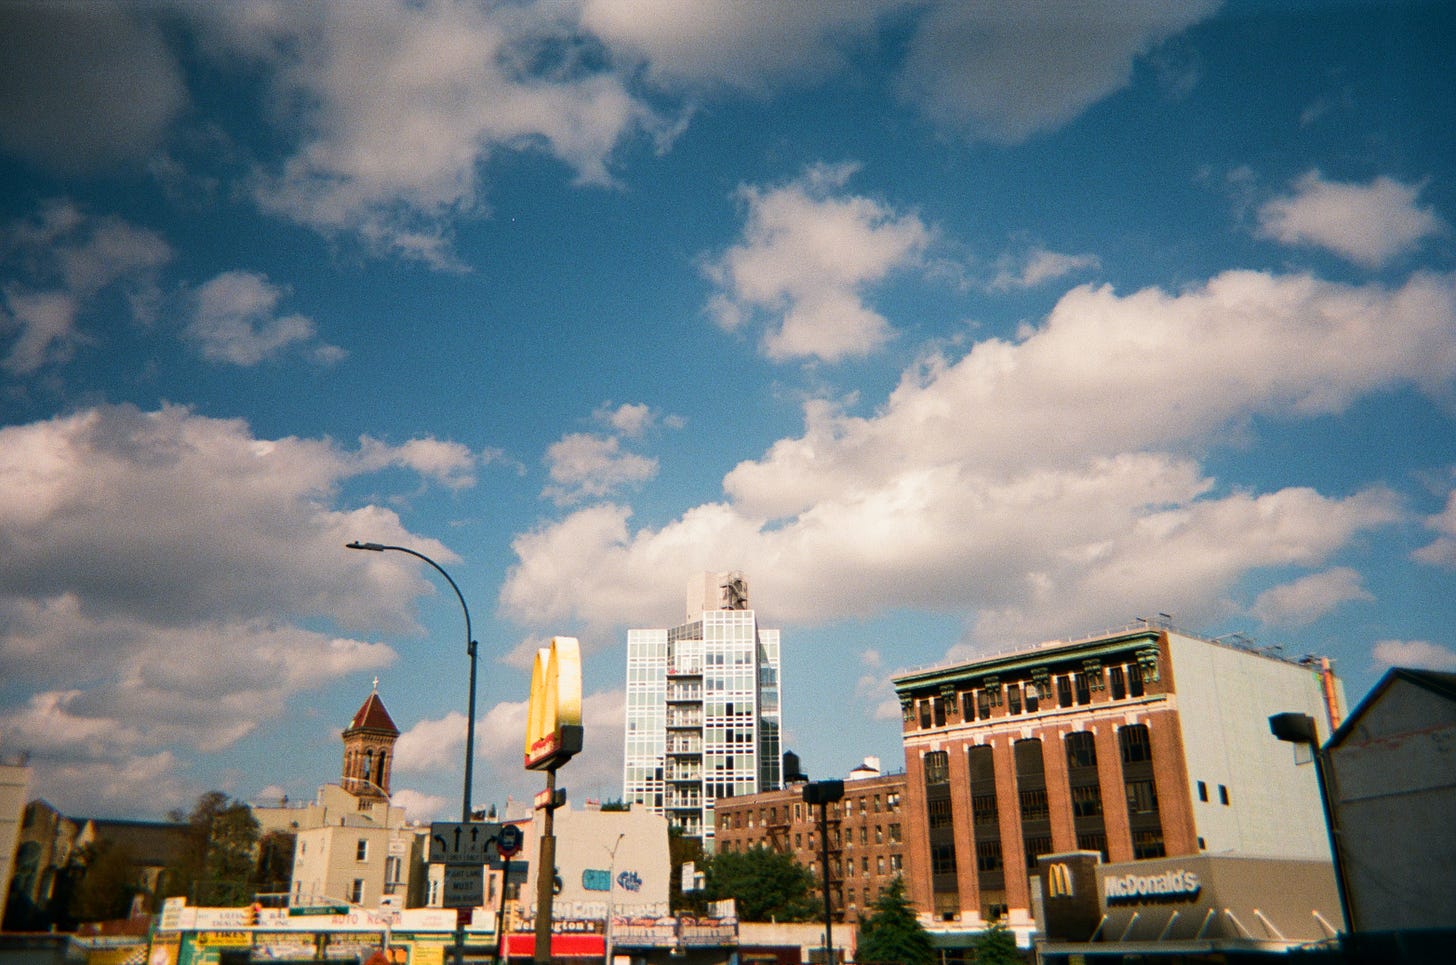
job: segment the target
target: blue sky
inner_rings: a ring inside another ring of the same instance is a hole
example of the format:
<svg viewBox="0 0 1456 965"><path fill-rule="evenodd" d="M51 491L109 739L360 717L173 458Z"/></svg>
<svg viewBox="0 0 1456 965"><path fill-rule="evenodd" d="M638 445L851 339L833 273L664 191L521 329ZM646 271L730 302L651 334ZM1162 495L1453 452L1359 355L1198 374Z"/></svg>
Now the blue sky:
<svg viewBox="0 0 1456 965"><path fill-rule="evenodd" d="M1168 615L1181 628L1333 657L1353 704L1390 664L1456 669L1456 149L1456 10L1439 3L1046 3L646 0L490 3L3 4L0 18L0 751L32 753L34 792L71 814L157 817L214 787L244 799L305 798L339 773L339 732L373 683L403 731L393 784L415 818L457 815L466 705L463 616L447 585L407 555L346 552L351 539L407 545L440 561L463 589L481 648L476 803L527 798L542 780L519 767L531 654L554 633L579 636L585 657L586 750L559 775L573 799L619 796L625 628L678 623L688 577L701 570L744 569L762 624L783 629L786 740L813 777L844 774L866 754L900 762L895 672Z"/></svg>

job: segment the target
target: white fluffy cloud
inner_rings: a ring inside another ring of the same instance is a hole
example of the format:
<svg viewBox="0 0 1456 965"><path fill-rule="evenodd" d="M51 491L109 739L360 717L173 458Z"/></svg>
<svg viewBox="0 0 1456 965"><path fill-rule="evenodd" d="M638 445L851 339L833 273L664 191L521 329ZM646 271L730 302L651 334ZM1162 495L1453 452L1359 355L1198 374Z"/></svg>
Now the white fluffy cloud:
<svg viewBox="0 0 1456 965"><path fill-rule="evenodd" d="M720 288L709 309L721 327L735 330L761 314L767 321L762 343L765 355L778 360L813 358L831 362L872 353L893 335L888 321L865 303L863 292L895 271L916 266L932 234L916 215L899 214L886 205L866 197L837 195L855 171L853 165L820 165L791 183L767 189L746 187L740 191L748 212L743 241L704 265L709 276Z"/></svg>
<svg viewBox="0 0 1456 965"><path fill-rule="evenodd" d="M802 436L781 440L725 477L726 502L697 506L666 526L633 530L625 506L591 506L516 539L518 562L501 593L505 611L530 622L585 618L633 625L671 608L680 573L732 565L775 576L775 621L808 623L895 606L919 606L967 614L974 622L968 645L1051 636L1121 620L1152 607L1198 621L1227 611L1226 597L1249 572L1278 567L1318 569L1357 535L1400 518L1396 499L1379 487L1337 498L1296 486L1267 492L1225 491L1179 450L1202 447L1256 414L1298 419L1340 411L1363 394L1405 384L1440 392L1456 373L1456 277L1419 274L1396 289L1335 285L1299 275L1229 272L1175 295L1154 288L1122 296L1105 287L1069 291L1042 324L1013 341L984 339L961 357L930 356L911 370L873 416L851 416L827 401L809 402ZM1336 572L1262 601L1269 615L1311 614L1315 597L1358 599L1359 586Z"/></svg>
<svg viewBox="0 0 1456 965"><path fill-rule="evenodd" d="M1341 604L1354 600L1374 600L1373 596L1363 586L1359 572L1347 567L1337 567L1326 571L1312 574L1270 589L1259 595L1253 604L1252 613L1265 624L1277 626L1299 626L1311 623L1332 611Z"/></svg>
<svg viewBox="0 0 1456 965"><path fill-rule="evenodd" d="M1426 641L1383 640L1376 643L1372 650L1372 657L1377 665L1389 667L1407 667L1443 671L1456 671L1456 651L1448 647Z"/></svg>
<svg viewBox="0 0 1456 965"><path fill-rule="evenodd" d="M602 497L625 485L649 480L657 474L658 465L655 459L623 451L618 437L571 432L549 447L546 457L552 484L543 491L543 496L551 498L559 505L568 505L586 499Z"/></svg>
<svg viewBox="0 0 1456 965"><path fill-rule="evenodd" d="M35 697L0 720L7 743L45 751L36 763L49 793L66 794L65 770L99 762L137 762L139 779L123 787L125 769L107 795L134 795L129 812L185 803L185 796L162 800L155 795L181 783L147 785L145 764L185 750L204 753L234 746L262 721L278 716L291 695L323 687L341 676L375 670L397 659L388 646L322 633L306 625L321 618L342 627L412 631L411 602L431 588L417 569L391 565L377 554L346 554L342 544L363 537L417 546L440 560L453 559L445 546L407 532L393 513L376 507L335 508L334 495L340 483L389 463L409 466L420 460L405 451L392 459L377 442L368 453L347 451L325 440L257 438L242 421L204 418L178 406L147 413L129 407L106 407L0 430L0 627L0 678L32 688ZM178 660L177 654L200 654L206 660Z"/></svg>
<svg viewBox="0 0 1456 965"><path fill-rule="evenodd" d="M156 297L155 272L172 258L171 249L159 235L113 217L94 218L66 200L45 204L34 217L13 222L0 230L0 265L9 270L10 278L0 292L0 338L10 329L16 333L0 365L14 376L29 376L48 366L69 362L77 347L90 341L81 320L98 294L114 286L131 299L136 322L147 320L140 310Z"/></svg>
<svg viewBox="0 0 1456 965"><path fill-rule="evenodd" d="M314 342L316 331L313 321L299 314L277 315L277 307L287 292L256 272L229 271L215 277L198 287L195 296L195 311L186 331L188 336L197 343L203 356L210 360L248 367L273 357L292 347ZM314 344L309 354L320 362L335 362L344 356L343 350L327 344Z"/></svg>
<svg viewBox="0 0 1456 965"><path fill-rule="evenodd" d="M819 75L845 66L850 46L870 32L881 15L904 5L903 0L861 0L849 4L838 0L799 0L790 4L767 0L583 0L582 25L610 46L620 58L646 63L650 77L661 87L724 86L763 92L775 81Z"/></svg>
<svg viewBox="0 0 1456 965"><path fill-rule="evenodd" d="M902 93L936 124L994 142L1018 143L1037 133L1055 129L1130 82L1134 62L1167 39L1210 16L1218 4L1213 0L1142 0L1051 5L1029 0L951 0L930 5L912 37L902 80Z"/></svg>
<svg viewBox="0 0 1456 965"><path fill-rule="evenodd" d="M1383 175L1364 185L1325 180L1319 171L1309 171L1295 182L1293 194L1268 201L1258 211L1260 234L1284 243L1320 246L1360 265L1374 269L1415 248L1421 241L1447 230L1444 223L1431 207L1418 206L1419 186L1407 185Z"/></svg>
<svg viewBox="0 0 1456 965"><path fill-rule="evenodd" d="M1446 507L1442 512L1427 519L1426 526L1438 534L1437 539L1416 551L1415 556L1419 561L1430 564L1456 567L1456 490L1448 496Z"/></svg>
<svg viewBox="0 0 1456 965"><path fill-rule="evenodd" d="M277 101L300 109L298 145L283 163L258 171L253 196L266 210L328 233L350 232L377 249L443 266L454 266L446 226L451 217L484 205L479 166L501 150L538 149L572 167L581 183L609 184L609 160L620 141L630 133L658 126L653 113L629 93L621 77L593 67L571 52L571 5L482 5L450 2L418 3L395 1L360 5L217 5L203 15L220 58L245 55L265 66ZM557 59L542 56L552 48L564 54Z"/></svg>
<svg viewBox="0 0 1456 965"><path fill-rule="evenodd" d="M1093 254L1071 255L1055 252L1042 248L1035 248L1020 257L1007 256L999 260L997 272L988 285L991 291L1002 292L1035 287L1073 273L1099 267L1100 259Z"/></svg>

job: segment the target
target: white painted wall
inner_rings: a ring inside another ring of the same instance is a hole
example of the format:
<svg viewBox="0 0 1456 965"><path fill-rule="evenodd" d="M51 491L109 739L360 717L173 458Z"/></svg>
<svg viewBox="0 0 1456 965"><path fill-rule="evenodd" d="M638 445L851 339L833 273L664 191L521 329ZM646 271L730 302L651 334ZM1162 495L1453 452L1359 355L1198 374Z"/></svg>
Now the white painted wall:
<svg viewBox="0 0 1456 965"><path fill-rule="evenodd" d="M1330 854L1315 770L1307 751L1273 737L1267 719L1275 713L1298 712L1314 717L1322 742L1330 732L1320 682L1316 669L1169 632L1169 643L1196 827L1207 852L1329 860ZM1209 801L1199 801L1197 781L1206 784ZM1230 804L1220 803L1219 785L1228 788Z"/></svg>

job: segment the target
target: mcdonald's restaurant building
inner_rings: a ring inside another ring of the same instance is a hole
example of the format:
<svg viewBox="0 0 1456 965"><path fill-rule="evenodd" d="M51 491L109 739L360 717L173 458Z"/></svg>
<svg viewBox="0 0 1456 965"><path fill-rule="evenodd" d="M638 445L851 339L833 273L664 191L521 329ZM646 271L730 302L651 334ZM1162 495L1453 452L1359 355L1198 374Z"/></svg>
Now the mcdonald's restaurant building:
<svg viewBox="0 0 1456 965"><path fill-rule="evenodd" d="M1304 906L1300 928L1323 931L1311 908L1340 929L1339 906L1319 904L1333 888L1333 874L1316 773L1268 731L1271 714L1296 711L1314 717L1323 740L1343 713L1343 691L1323 660L1290 660L1241 640L1211 640L1158 622L1140 621L1130 627L1077 640L1038 644L983 659L908 673L893 681L902 707L906 778L904 840L907 887L946 963L970 959L966 950L993 920L1003 922L1027 949L1039 928L1037 897L1044 855L1095 853L1104 878L1112 868L1137 879L1182 869L1202 883L1198 894L1217 895L1239 919L1192 923L1205 940L1222 928L1272 935L1251 908L1241 915L1237 891L1257 878L1234 873L1248 859L1272 860L1290 873L1288 900ZM1097 947L1105 948L1107 936L1139 941L1158 916L1120 899L1101 909L1077 940L1085 943L1105 913ZM1195 913L1172 902L1176 920L1163 916L1156 934L1182 935ZM1258 910L1283 934L1304 934L1261 903ZM1319 867L1329 877L1329 888L1313 885ZM1102 879L1082 896L1103 895Z"/></svg>
<svg viewBox="0 0 1456 965"><path fill-rule="evenodd" d="M1054 965L1096 957L1100 961L1167 959L1190 961L1257 960L1263 956L1332 944L1341 913L1332 866L1327 862L1207 854L1103 865L1099 851L1042 856L1032 883L1034 914L1041 927L1038 948L1041 962Z"/></svg>

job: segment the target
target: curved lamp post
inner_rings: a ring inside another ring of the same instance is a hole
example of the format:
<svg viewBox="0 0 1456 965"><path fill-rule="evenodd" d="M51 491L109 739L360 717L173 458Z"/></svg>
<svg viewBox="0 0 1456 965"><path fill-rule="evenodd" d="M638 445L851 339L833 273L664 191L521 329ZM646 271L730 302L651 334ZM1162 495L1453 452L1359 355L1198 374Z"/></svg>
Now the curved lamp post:
<svg viewBox="0 0 1456 965"><path fill-rule="evenodd" d="M464 613L466 629L467 653L470 659L468 709L463 786L462 823L471 821L472 774L476 708L476 685L477 643L473 640L469 610L464 598L457 584L439 564L424 554L407 547L357 541L346 544L346 548L376 552L393 551L406 553L423 561L435 569L447 581L457 597Z"/></svg>

